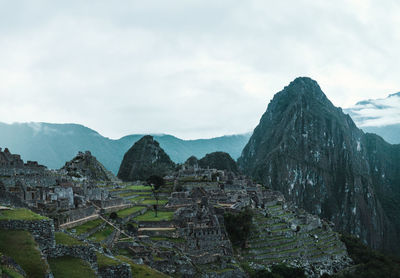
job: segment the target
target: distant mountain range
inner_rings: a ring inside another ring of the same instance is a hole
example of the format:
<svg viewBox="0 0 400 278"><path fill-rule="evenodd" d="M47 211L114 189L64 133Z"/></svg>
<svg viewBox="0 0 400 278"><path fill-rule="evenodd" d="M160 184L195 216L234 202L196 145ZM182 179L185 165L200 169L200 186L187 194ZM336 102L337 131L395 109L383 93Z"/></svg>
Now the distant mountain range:
<svg viewBox="0 0 400 278"><path fill-rule="evenodd" d="M137 141L144 136L137 134L126 136L117 140L113 140L102 136L97 132L84 126L77 124L24 123L20 123L10 124L0 123L0 147L5 148L9 148L12 153L20 154L24 160L34 160L52 169L57 169L63 167L65 162L71 160L80 151L84 151L88 150L109 170L117 174L120 165L125 152ZM229 153L235 160L239 157L243 148L252 134L248 133L239 135L225 136L209 139L187 140L183 140L170 135L153 135L173 161L177 163L182 163L188 158L193 155L200 158L211 152L222 151Z"/></svg>
<svg viewBox="0 0 400 278"><path fill-rule="evenodd" d="M371 99L358 102L355 106L344 110L344 112L349 114L355 122L364 132L375 133L383 137L388 142L394 144L400 144L400 92L398 93L389 95L387 98L379 99Z"/></svg>

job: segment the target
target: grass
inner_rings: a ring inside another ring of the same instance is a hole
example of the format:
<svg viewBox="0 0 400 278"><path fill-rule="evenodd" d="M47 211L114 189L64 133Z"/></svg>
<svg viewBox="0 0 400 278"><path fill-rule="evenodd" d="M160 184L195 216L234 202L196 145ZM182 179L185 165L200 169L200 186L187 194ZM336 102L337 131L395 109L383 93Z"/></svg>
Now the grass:
<svg viewBox="0 0 400 278"><path fill-rule="evenodd" d="M106 227L102 229L91 235L88 239L93 241L100 242L104 240L109 236L111 235L114 230L114 228L109 225L106 226Z"/></svg>
<svg viewBox="0 0 400 278"><path fill-rule="evenodd" d="M118 194L119 197L128 197L138 195L136 193L132 192L128 192L124 193Z"/></svg>
<svg viewBox="0 0 400 278"><path fill-rule="evenodd" d="M12 269L7 267L1 266L0 264L0 276L2 273L7 275L3 276L0 277L22 278L24 278L24 276L23 276Z"/></svg>
<svg viewBox="0 0 400 278"><path fill-rule="evenodd" d="M145 208L146 207L140 206L136 206L134 207L133 207L121 210L117 212L118 216L122 218L123 218L139 211Z"/></svg>
<svg viewBox="0 0 400 278"><path fill-rule="evenodd" d="M14 230L0 230L0 252L12 258L22 267L29 277L39 277L41 278L45 276L47 272L47 268L45 262L42 260L40 252L36 243L30 233L26 231Z"/></svg>
<svg viewBox="0 0 400 278"><path fill-rule="evenodd" d="M98 267L101 268L111 266L119 265L121 264L120 262L109 257L99 252L96 252L97 258Z"/></svg>
<svg viewBox="0 0 400 278"><path fill-rule="evenodd" d="M55 239L57 244L60 244L68 246L85 245L86 245L85 243L78 240L72 237L65 233L61 232L55 232Z"/></svg>
<svg viewBox="0 0 400 278"><path fill-rule="evenodd" d="M124 262L129 264L131 266L132 272L132 277L143 278L147 277L156 278L165 278L170 277L157 271L145 265L140 265L134 264L132 260L127 257L119 255L117 258Z"/></svg>
<svg viewBox="0 0 400 278"><path fill-rule="evenodd" d="M50 218L48 218L35 213L30 210L23 208L15 208L17 209L5 210L1 210L0 213L0 221L3 220L46 220Z"/></svg>
<svg viewBox="0 0 400 278"><path fill-rule="evenodd" d="M159 237L151 237L150 239L153 241L167 241L177 243L182 243L187 241L183 238L175 238Z"/></svg>
<svg viewBox="0 0 400 278"><path fill-rule="evenodd" d="M154 199L149 199L145 200L139 203L144 204L148 205L146 204L152 205L157 204L157 201ZM163 199L162 200L158 200L158 205L165 205L168 201L169 200Z"/></svg>
<svg viewBox="0 0 400 278"><path fill-rule="evenodd" d="M155 212L153 211L147 211L146 213L135 218L138 221L162 221L164 220L169 221L173 219L174 212L166 211L160 211L157 213L157 217L155 217Z"/></svg>
<svg viewBox="0 0 400 278"><path fill-rule="evenodd" d="M88 263L78 258L69 257L68 255L63 257L53 258L49 258L48 261L53 274L55 278L78 278L85 277L92 278L96 277L94 272L90 267Z"/></svg>
<svg viewBox="0 0 400 278"><path fill-rule="evenodd" d="M151 191L151 187L150 186L140 185L130 185L132 186L128 186L124 189L135 190L142 190Z"/></svg>
<svg viewBox="0 0 400 278"><path fill-rule="evenodd" d="M68 230L70 231L73 229L77 230L76 231L76 234L80 235L88 232L94 228L98 226L103 223L103 220L99 219L94 220L90 221L89 221L79 226L77 226Z"/></svg>

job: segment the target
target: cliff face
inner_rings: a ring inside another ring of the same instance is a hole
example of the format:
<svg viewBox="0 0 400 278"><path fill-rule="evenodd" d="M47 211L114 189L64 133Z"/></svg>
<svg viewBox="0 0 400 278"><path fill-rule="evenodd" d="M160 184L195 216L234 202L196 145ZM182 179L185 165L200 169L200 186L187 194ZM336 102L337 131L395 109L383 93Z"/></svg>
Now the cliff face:
<svg viewBox="0 0 400 278"><path fill-rule="evenodd" d="M398 155L394 155L392 151L398 151L398 147L389 145L377 136L367 135L357 128L352 119L329 101L316 82L308 78L297 78L281 91L274 96L238 161L239 165L244 171L271 188L281 191L287 199L313 213L333 221L339 229L355 234L374 248L396 251L400 245L397 235L399 228L398 221L391 216L393 207L388 200L384 200L387 191L399 192L400 181L396 161L400 162ZM385 168L388 181L384 182L380 174ZM389 195L398 200L394 195Z"/></svg>
<svg viewBox="0 0 400 278"><path fill-rule="evenodd" d="M153 137L148 135L143 137L130 148L125 154L118 173L119 178L124 181L146 180L149 176L154 175L162 176L167 174L175 168L175 164L164 151Z"/></svg>

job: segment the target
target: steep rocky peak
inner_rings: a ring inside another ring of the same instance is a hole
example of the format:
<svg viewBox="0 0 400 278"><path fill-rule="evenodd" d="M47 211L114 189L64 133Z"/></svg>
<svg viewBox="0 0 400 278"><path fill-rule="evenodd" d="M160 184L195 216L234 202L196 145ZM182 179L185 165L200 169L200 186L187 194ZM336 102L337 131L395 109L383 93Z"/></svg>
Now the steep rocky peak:
<svg viewBox="0 0 400 278"><path fill-rule="evenodd" d="M276 113L282 112L286 109L292 105L299 104L303 106L316 105L324 106L329 108L333 108L333 105L322 91L320 87L316 81L308 77L298 77L282 90L275 95L268 107L271 112Z"/></svg>

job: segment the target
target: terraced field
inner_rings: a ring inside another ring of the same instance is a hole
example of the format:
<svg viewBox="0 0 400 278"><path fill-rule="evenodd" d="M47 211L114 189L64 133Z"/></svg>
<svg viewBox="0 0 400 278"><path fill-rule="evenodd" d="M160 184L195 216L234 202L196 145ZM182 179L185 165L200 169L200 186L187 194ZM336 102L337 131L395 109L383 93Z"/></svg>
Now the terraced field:
<svg viewBox="0 0 400 278"><path fill-rule="evenodd" d="M267 265L295 260L306 260L318 262L328 258L340 257L346 255L346 250L343 244L339 239L338 234L334 232L329 228L308 226L307 224L301 225L298 224L293 226L293 223L297 223L295 214L283 208L282 205L276 204L267 207L268 214L265 216L260 213L256 214L253 220L255 229L251 236L245 256L247 260L263 265Z"/></svg>

